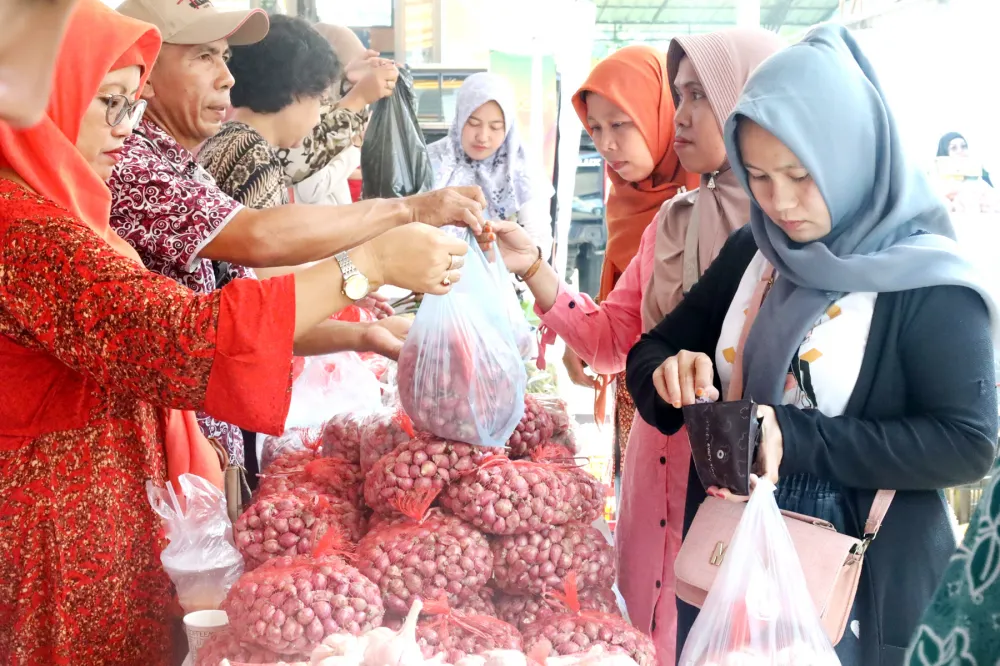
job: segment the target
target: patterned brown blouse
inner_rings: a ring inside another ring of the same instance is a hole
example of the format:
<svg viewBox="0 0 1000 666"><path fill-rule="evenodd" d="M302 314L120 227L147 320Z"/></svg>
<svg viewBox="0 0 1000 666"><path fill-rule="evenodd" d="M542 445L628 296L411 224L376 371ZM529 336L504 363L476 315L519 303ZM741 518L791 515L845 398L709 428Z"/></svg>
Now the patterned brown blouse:
<svg viewBox="0 0 1000 666"><path fill-rule="evenodd" d="M176 618L173 588L159 561L159 524L146 499L145 482L165 483L162 407L203 410L261 432L280 433L288 407L294 314L294 280L241 280L204 297L119 255L65 210L9 181L0 179L0 664L157 666L171 662L171 624Z"/></svg>
<svg viewBox="0 0 1000 666"><path fill-rule="evenodd" d="M256 209L264 209L288 203L288 198L284 170L276 152L263 136L253 128L241 122L232 121L225 124L219 133L205 142L198 154L198 161L214 178L220 189L245 207Z"/></svg>

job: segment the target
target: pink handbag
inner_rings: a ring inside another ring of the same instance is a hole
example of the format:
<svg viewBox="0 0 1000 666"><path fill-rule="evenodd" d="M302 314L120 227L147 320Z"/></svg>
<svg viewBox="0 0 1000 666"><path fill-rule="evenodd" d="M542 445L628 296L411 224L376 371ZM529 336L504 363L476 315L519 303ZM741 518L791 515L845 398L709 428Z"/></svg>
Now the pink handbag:
<svg viewBox="0 0 1000 666"><path fill-rule="evenodd" d="M878 490L864 528L864 538L858 539L838 533L829 522L798 514L782 511L805 576L808 588L828 636L835 646L843 636L860 580L864 554L879 530L896 491ZM743 514L744 504L708 496L701 505L684 540L675 563L676 594L682 601L701 608L721 566ZM742 353L750 328L770 285L773 281L773 268L769 268L756 288L740 338L727 399L738 400L742 391Z"/></svg>

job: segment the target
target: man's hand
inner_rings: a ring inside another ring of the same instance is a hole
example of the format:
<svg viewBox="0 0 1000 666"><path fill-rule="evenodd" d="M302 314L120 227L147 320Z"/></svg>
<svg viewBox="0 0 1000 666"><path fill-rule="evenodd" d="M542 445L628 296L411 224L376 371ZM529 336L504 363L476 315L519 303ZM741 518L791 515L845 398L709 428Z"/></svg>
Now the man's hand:
<svg viewBox="0 0 1000 666"><path fill-rule="evenodd" d="M398 80L399 72L395 65L390 61L385 61L385 64L370 67L361 79L352 90L350 94L358 94L367 106L392 94Z"/></svg>
<svg viewBox="0 0 1000 666"><path fill-rule="evenodd" d="M392 61L384 58L379 58L379 52L369 48L365 53L347 64L344 70L345 78L350 84L355 85L374 67L380 66L386 63L392 63Z"/></svg>
<svg viewBox="0 0 1000 666"><path fill-rule="evenodd" d="M358 350L374 352L393 360L397 360L412 323L410 318L399 316L393 316L367 325L362 337L362 349Z"/></svg>
<svg viewBox="0 0 1000 666"><path fill-rule="evenodd" d="M366 276L374 289L386 283L415 292L441 295L449 292L452 285L460 280L462 266L469 247L464 241L425 224L411 223L391 230L350 251L350 257L362 274Z"/></svg>
<svg viewBox="0 0 1000 666"><path fill-rule="evenodd" d="M477 236L481 234L485 223L483 212L486 206L486 201L481 189L477 186L446 188L409 197L403 200L410 208L412 221L420 222L437 227L452 225L469 226Z"/></svg>

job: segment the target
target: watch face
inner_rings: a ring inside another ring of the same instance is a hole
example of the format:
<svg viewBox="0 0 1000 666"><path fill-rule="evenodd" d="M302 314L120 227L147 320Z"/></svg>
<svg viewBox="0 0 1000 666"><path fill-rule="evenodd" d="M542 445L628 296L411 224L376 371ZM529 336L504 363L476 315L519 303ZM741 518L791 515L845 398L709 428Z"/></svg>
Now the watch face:
<svg viewBox="0 0 1000 666"><path fill-rule="evenodd" d="M344 285L344 293L353 301L359 300L367 296L369 292L369 282L367 278L362 275L358 274L352 276L347 279Z"/></svg>

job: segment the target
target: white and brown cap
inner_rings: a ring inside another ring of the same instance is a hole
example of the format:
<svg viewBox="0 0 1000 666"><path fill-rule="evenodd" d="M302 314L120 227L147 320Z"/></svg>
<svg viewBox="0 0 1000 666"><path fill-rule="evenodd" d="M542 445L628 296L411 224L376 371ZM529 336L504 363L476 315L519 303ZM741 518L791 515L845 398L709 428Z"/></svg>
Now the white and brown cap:
<svg viewBox="0 0 1000 666"><path fill-rule="evenodd" d="M258 42L266 36L269 29L269 20L266 12L260 9L224 12L219 11L210 0L126 0L116 10L122 14L155 25L161 32L165 43L179 45L201 45L227 38L231 46L241 46Z"/></svg>

